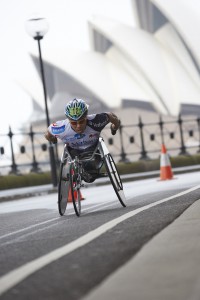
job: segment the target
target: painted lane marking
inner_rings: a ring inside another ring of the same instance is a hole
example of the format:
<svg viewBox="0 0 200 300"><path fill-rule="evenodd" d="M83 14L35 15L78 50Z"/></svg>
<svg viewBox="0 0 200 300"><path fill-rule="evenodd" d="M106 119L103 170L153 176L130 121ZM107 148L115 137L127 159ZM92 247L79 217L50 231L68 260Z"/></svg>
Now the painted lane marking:
<svg viewBox="0 0 200 300"><path fill-rule="evenodd" d="M36 229L35 231L32 231L28 233L26 233L16 238L9 241L5 242L0 245L0 248L19 242L23 241L23 240L29 236L36 234L37 234L43 231L48 230L53 227L57 225L61 225L59 223L53 224L49 224L51 225L46 226L43 228Z"/></svg>
<svg viewBox="0 0 200 300"><path fill-rule="evenodd" d="M6 238L13 235L20 233L33 228L37 227L41 225L43 225L56 220L61 219L58 217L56 218L52 218L54 219L49 220L39 223L29 226L25 228L20 229L16 231L6 234L2 236L0 236L0 239Z"/></svg>
<svg viewBox="0 0 200 300"><path fill-rule="evenodd" d="M29 226L25 228L23 228L13 232L0 236L0 240L6 238L23 232L37 227L41 225L48 224L46 223L52 222L56 220L60 220L61 218L62 217L58 217L39 223L32 225ZM88 212L93 212L93 208L100 206L106 207L105 206L106 202L95 205L92 205L92 206L82 210L84 211L82 212L90 211ZM73 215L76 213L73 211L66 213L66 216ZM30 233L31 234L35 233L34 232L34 231ZM30 234L28 234L23 235L26 236ZM49 228L49 226L47 227L44 228ZM52 224L54 225L58 224L56 223L57 224ZM51 226L53 225L49 225Z"/></svg>
<svg viewBox="0 0 200 300"><path fill-rule="evenodd" d="M94 209L91 210L90 213L93 212L99 211L103 209L114 205L115 204L117 204L119 203L109 203L111 204L107 204L100 208ZM116 205L115 206L116 209Z"/></svg>
<svg viewBox="0 0 200 300"><path fill-rule="evenodd" d="M26 233L14 239L12 239L12 241L5 242L0 245L0 249L1 248L8 245L18 242L22 241L23 240L29 236L36 234L37 234L43 231L48 230L53 227L57 225L60 225L60 223L55 223L51 224L42 228L37 229L28 233ZM90 211L89 207L88 210L89 212L98 211L100 210L98 209L92 210ZM73 215L76 213L74 212L70 212L72 213L68 213L68 217L69 215ZM113 202L112 204L104 206L106 209L106 207L113 206ZM46 222L45 220L45 222L38 224L40 225L48 222ZM61 219L60 217L58 218L54 218L57 219ZM54 219L50 220L53 221L53 220ZM66 220L67 219L63 220L66 221ZM85 209L84 212L86 211Z"/></svg>
<svg viewBox="0 0 200 300"><path fill-rule="evenodd" d="M88 211L89 211L89 213L96 211L99 211L103 208L108 206L112 206L114 204L118 202L114 201L108 203L108 201L104 202L94 205L91 205L91 206L84 209L83 210L84 213ZM98 209L93 209L96 208L99 207Z"/></svg>
<svg viewBox="0 0 200 300"><path fill-rule="evenodd" d="M93 230L74 241L51 252L27 263L24 265L8 273L0 278L0 295L1 295L25 279L29 276L42 268L64 256L85 245L100 236L120 223L148 209L168 201L187 194L200 188L200 184L199 186L194 187L170 197L160 200L129 212L108 222Z"/></svg>

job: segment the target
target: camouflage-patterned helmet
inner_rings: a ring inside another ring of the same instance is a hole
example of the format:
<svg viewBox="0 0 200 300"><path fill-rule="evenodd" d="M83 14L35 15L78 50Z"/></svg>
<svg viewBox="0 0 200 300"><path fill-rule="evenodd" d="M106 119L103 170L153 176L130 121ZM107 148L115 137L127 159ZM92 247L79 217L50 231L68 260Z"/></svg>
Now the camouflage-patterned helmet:
<svg viewBox="0 0 200 300"><path fill-rule="evenodd" d="M70 119L76 121L82 118L87 115L88 111L88 109L89 105L86 104L84 100L75 98L66 105L65 110L65 115Z"/></svg>

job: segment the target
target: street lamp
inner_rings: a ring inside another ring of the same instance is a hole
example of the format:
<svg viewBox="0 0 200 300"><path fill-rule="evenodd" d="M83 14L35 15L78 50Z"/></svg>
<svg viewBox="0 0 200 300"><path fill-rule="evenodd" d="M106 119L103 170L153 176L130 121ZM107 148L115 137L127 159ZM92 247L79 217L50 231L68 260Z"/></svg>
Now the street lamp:
<svg viewBox="0 0 200 300"><path fill-rule="evenodd" d="M48 31L49 27L48 23L46 19L41 17L34 17L32 18L27 20L25 24L25 27L28 34L32 37L38 42L39 58L41 74L43 88L45 105L46 121L47 127L50 125L49 112L48 113L47 96L45 80L43 63L41 49L40 41ZM50 141L49 144L49 153L51 169L52 181L55 188L57 185L57 176L56 163L54 153L53 145Z"/></svg>

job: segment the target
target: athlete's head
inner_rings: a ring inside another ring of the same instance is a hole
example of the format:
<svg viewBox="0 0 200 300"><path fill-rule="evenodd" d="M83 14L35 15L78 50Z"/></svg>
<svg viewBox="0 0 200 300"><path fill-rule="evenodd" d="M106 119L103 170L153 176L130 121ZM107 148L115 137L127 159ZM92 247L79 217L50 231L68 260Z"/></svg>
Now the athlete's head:
<svg viewBox="0 0 200 300"><path fill-rule="evenodd" d="M65 114L69 120L78 121L80 119L82 119L87 116L88 112L88 107L90 106L86 104L84 100L75 98L68 103L65 108Z"/></svg>

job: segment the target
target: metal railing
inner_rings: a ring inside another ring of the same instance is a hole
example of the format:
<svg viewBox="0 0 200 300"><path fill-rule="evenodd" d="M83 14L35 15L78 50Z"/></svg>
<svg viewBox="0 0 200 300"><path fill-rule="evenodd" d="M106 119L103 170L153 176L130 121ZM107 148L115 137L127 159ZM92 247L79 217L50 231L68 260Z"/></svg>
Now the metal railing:
<svg viewBox="0 0 200 300"><path fill-rule="evenodd" d="M141 117L138 118L138 122L134 124L126 125L121 124L120 128L115 137L111 136L109 126L102 131L102 135L111 153L115 158L116 162L128 162L140 160L146 160L159 158L162 143L164 143L170 156L185 155L192 155L200 152L200 118L190 118L179 115L177 119L164 121L160 116L157 122L147 123L143 122ZM11 174L20 174L30 172L38 172L49 171L50 167L48 151L48 144L44 137L44 132L34 130L31 125L27 132L14 132L10 126L7 133L0 134L0 175ZM60 163L60 159L63 148L62 142L58 142L58 144L54 146L54 150L57 167Z"/></svg>

